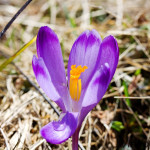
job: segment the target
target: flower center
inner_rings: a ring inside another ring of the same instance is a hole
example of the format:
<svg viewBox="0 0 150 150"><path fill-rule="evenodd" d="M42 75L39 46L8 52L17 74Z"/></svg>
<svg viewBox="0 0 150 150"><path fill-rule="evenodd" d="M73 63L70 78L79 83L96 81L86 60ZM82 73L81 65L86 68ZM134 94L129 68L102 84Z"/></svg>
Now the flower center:
<svg viewBox="0 0 150 150"><path fill-rule="evenodd" d="M85 66L81 67L81 65L77 67L75 66L77 65L73 65L71 66L70 75L70 83L69 87L70 95L73 100L78 101L80 99L82 87L81 79L79 79L80 76L82 72L83 72L89 67Z"/></svg>

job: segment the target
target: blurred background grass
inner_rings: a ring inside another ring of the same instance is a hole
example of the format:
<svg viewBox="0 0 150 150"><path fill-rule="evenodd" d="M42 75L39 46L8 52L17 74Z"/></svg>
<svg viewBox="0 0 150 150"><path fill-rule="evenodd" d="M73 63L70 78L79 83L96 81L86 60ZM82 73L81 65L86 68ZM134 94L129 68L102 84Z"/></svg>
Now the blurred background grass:
<svg viewBox="0 0 150 150"><path fill-rule="evenodd" d="M17 18L0 40L0 66L10 58L15 58L12 63L5 67L0 73L0 149L50 149L55 150L70 149L71 139L60 145L54 145L46 143L41 137L39 133L40 128L50 121L59 119L53 108L48 104L40 93L36 89L38 86L34 77L31 64L33 55L36 54L36 48L35 41L22 52L18 56L14 55L19 50L33 38L36 36L40 27L45 25L51 27L57 34L61 44L65 67L67 68L68 57L73 43L78 36L86 29L96 29L100 34L102 38L111 34L117 38L120 51L120 58L117 70L113 79L105 95L98 105L92 111L87 117L84 122L80 134L80 142L83 149L91 150L108 149L133 149L142 150L150 148L150 106L150 28L150 1L148 0L81 0L33 0ZM8 22L21 7L26 2L23 0L0 0L0 32ZM51 102L57 110L58 109L55 103Z"/></svg>

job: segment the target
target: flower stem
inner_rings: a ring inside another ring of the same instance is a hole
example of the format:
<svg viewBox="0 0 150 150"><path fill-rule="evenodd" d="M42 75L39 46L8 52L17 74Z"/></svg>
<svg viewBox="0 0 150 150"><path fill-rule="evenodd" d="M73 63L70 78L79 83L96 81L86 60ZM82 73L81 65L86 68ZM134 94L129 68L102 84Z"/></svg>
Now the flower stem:
<svg viewBox="0 0 150 150"><path fill-rule="evenodd" d="M78 141L79 133L79 129L77 129L73 135L72 138L72 150L78 150Z"/></svg>

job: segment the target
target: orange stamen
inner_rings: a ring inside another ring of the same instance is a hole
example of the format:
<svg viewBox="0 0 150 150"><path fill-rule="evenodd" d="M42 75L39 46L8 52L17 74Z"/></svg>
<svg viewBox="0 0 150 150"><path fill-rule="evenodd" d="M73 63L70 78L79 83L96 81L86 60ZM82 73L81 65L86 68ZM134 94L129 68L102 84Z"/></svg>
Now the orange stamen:
<svg viewBox="0 0 150 150"><path fill-rule="evenodd" d="M83 72L89 67L85 66L81 67L81 65L76 68L76 65L72 65L71 67L70 74L70 83L69 87L70 95L73 100L78 101L80 99L82 87L81 79L79 79L80 76L82 72Z"/></svg>

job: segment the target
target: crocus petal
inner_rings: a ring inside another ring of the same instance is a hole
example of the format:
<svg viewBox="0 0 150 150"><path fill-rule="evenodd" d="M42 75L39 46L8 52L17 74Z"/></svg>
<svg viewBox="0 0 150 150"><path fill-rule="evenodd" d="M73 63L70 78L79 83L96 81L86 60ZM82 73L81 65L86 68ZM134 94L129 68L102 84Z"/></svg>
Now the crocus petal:
<svg viewBox="0 0 150 150"><path fill-rule="evenodd" d="M54 32L54 31L49 28L49 27L43 26L45 27L41 27L38 33L37 38L37 51L38 57L42 57L48 71L51 79L51 81L64 101L66 100L66 101L68 100L67 95L68 95L67 93L68 91L66 90L67 84L65 71L62 54L60 44L57 36ZM50 87L49 88L50 90Z"/></svg>
<svg viewBox="0 0 150 150"><path fill-rule="evenodd" d="M109 36L105 38L104 39L102 42L101 46L100 47L101 54L99 59L100 61L100 65L102 65L106 63L108 63L110 67L110 77L111 75L110 80L111 80L113 76L117 66L119 57L119 50L117 42L114 37L110 35L111 36Z"/></svg>
<svg viewBox="0 0 150 150"><path fill-rule="evenodd" d="M51 78L48 71L42 58L37 59L36 56L33 56L32 64L34 73L37 81L39 85L43 90L48 97L57 103L59 107L64 111L62 112L65 112L65 108L62 100L61 99L59 94L56 89L51 80Z"/></svg>
<svg viewBox="0 0 150 150"><path fill-rule="evenodd" d="M61 120L57 122L51 122L43 127L41 130L41 133L42 137L46 139L47 141L48 142L54 144L59 144L67 140L75 131L77 127L78 121L78 113L72 113L68 112L63 116L62 120Z"/></svg>
<svg viewBox="0 0 150 150"><path fill-rule="evenodd" d="M91 30L93 31L86 30L88 31L83 32L77 39L73 45L73 46L70 53L68 64L68 80L70 77L69 78L70 73L71 65L75 65L77 66L81 65L82 67L87 65L88 69L87 68L83 74L82 72L80 79L81 77L82 85L82 89L86 88L95 68L95 67L97 64L97 59L99 55L99 51L101 42L101 39L99 33L98 34L96 30Z"/></svg>
<svg viewBox="0 0 150 150"><path fill-rule="evenodd" d="M101 99L105 93L109 84L110 72L110 68L108 63L105 63L105 64L101 66L99 70L96 71L87 88L83 99L82 106L85 107L89 105L91 105L95 103L98 103Z"/></svg>
<svg viewBox="0 0 150 150"><path fill-rule="evenodd" d="M95 75L94 73L93 77L90 82L86 91L83 99L81 111L80 116L80 120L79 122L81 123L90 110L94 108L93 107L97 106L96 105L101 99L104 95L108 87L110 79L110 68L108 64L109 63L105 63L103 67L102 65L101 68L95 72Z"/></svg>

